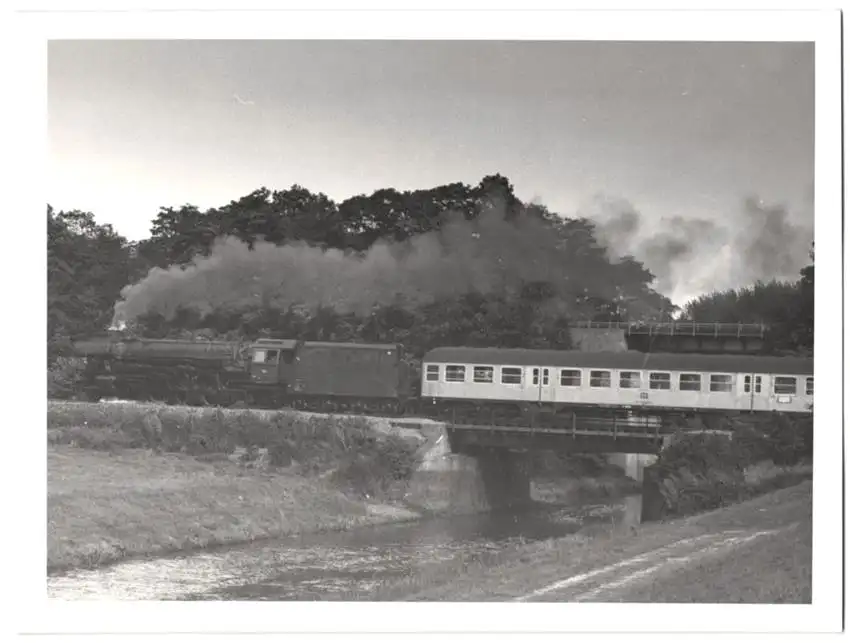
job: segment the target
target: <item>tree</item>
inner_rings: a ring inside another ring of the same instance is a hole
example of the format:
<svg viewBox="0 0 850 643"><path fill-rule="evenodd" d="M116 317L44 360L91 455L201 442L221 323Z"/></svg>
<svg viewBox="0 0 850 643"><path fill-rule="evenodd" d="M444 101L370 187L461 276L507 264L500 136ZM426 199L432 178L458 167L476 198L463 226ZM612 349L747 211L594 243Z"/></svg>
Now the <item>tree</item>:
<svg viewBox="0 0 850 643"><path fill-rule="evenodd" d="M815 279L814 256L814 243L809 256L812 262L801 270L801 278L799 282L799 300L793 333L795 343L804 350L811 352L814 347L814 301Z"/></svg>
<svg viewBox="0 0 850 643"><path fill-rule="evenodd" d="M140 245L140 253L153 265L164 267L175 264L182 265L190 262L195 255L208 253L215 239L221 232L214 224L209 213L203 213L195 206L187 204L178 208L162 207L154 220L151 229L151 237L149 241Z"/></svg>
<svg viewBox="0 0 850 643"><path fill-rule="evenodd" d="M114 305L122 289L139 272L131 254L131 245L108 225L98 225L91 213L79 211L55 212L49 204L47 209L48 317L48 355L50 363L66 350L70 339L75 334L100 332L111 322Z"/></svg>

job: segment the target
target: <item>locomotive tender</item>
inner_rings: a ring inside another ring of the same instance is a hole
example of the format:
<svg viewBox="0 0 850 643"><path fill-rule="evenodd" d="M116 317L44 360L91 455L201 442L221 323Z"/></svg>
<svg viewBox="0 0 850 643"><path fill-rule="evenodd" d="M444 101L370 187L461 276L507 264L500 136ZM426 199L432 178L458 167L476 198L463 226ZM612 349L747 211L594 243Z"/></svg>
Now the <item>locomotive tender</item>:
<svg viewBox="0 0 850 643"><path fill-rule="evenodd" d="M227 342L100 338L76 343L74 352L88 361L81 384L92 400L106 396L174 402L232 404L237 401L268 408L290 407L331 412L364 412L388 415L416 414L454 422L562 427L605 418L628 423L629 419L778 412L799 414L811 412L814 392L813 362L812 358L751 355L713 355L674 353L611 352L453 347L437 347L423 356L419 391L414 393L401 345L347 343L268 339L248 343Z"/></svg>

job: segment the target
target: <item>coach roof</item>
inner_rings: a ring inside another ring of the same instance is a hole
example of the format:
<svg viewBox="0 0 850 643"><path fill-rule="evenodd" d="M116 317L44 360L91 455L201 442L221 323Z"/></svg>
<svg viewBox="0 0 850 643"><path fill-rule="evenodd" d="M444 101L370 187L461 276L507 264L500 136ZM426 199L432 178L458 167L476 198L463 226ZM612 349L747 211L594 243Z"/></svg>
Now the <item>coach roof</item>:
<svg viewBox="0 0 850 643"><path fill-rule="evenodd" d="M443 363L518 366L538 366L613 369L624 370L692 371L726 373L756 373L802 375L813 375L813 358L791 356L787 357L774 356L722 354L718 355L675 353L647 353L636 351L610 352L590 352L570 350L532 349L505 348L438 347L425 354L422 363Z"/></svg>

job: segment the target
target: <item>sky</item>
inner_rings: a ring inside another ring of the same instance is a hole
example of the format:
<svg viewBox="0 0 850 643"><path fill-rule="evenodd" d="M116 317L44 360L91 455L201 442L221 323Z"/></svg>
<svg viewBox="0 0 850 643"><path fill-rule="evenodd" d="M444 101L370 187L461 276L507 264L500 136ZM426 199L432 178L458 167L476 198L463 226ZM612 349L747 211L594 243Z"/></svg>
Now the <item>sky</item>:
<svg viewBox="0 0 850 643"><path fill-rule="evenodd" d="M794 226L813 227L814 143L814 46L810 43L407 41L51 41L48 52L49 203L56 209L85 209L132 240L145 238L160 207L190 203L203 208L223 205L258 188L284 189L296 183L338 201L382 188L423 189L458 181L474 185L485 175L499 173L509 178L520 200L536 201L565 216L605 217L603 203L624 202L640 215L646 235L667 229L670 219L709 221L733 230L742 217L744 198L751 196L783 209ZM708 286L727 287L728 277L671 286L680 300ZM806 251L798 239L794 257Z"/></svg>

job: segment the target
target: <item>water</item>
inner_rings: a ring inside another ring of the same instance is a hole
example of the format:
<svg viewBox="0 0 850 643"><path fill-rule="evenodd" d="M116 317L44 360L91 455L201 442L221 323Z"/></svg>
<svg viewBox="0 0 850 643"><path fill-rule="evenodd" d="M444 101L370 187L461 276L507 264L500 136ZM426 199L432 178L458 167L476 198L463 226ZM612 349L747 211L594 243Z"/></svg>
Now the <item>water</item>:
<svg viewBox="0 0 850 643"><path fill-rule="evenodd" d="M418 574L458 556L483 555L506 551L527 542L556 538L598 527L625 529L640 522L640 495L628 497L615 503L575 506L551 505L520 513L490 513L470 516L427 519L409 523L361 528L346 532L309 535L145 561L132 561L97 570L81 571L48 578L48 597L64 599L209 600L328 600L353 591L365 601L381 583Z"/></svg>

